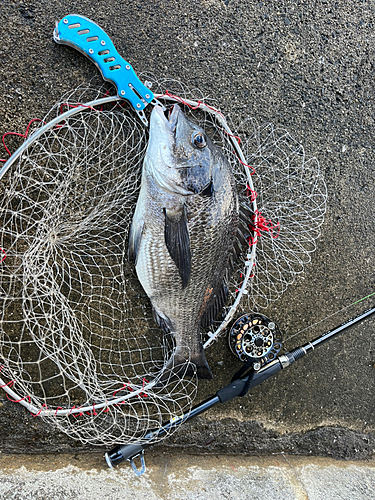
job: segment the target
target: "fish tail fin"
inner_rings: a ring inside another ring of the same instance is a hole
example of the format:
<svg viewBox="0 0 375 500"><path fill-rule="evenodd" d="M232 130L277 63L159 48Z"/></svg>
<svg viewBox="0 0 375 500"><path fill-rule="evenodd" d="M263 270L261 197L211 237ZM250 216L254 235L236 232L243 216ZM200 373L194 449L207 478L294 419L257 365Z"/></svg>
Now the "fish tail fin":
<svg viewBox="0 0 375 500"><path fill-rule="evenodd" d="M213 379L213 376L208 364L203 348L201 350L197 355L191 357L190 362L191 360L190 366L194 371L193 363L195 366L198 379L204 379L209 380Z"/></svg>
<svg viewBox="0 0 375 500"><path fill-rule="evenodd" d="M213 377L212 373L207 362L203 348L201 345L201 349L198 353L190 355L182 347L178 347L169 360L165 368L165 372L160 381L163 382L178 377L182 378L197 375L198 379L206 379L211 380Z"/></svg>

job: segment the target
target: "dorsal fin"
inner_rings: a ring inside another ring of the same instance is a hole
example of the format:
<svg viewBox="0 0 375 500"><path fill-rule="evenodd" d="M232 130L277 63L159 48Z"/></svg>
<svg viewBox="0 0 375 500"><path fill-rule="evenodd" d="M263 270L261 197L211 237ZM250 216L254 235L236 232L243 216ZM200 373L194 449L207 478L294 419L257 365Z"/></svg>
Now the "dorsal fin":
<svg viewBox="0 0 375 500"><path fill-rule="evenodd" d="M240 257L246 253L249 247L249 239L251 235L251 231L249 226L253 213L249 207L242 203L240 205L237 232L230 252L229 253L225 276L221 285L214 295L211 295L207 303L207 307L201 318L201 324L202 328L208 327L217 317L224 306L227 299L228 293L227 283L231 276L239 261Z"/></svg>
<svg viewBox="0 0 375 500"><path fill-rule="evenodd" d="M251 235L251 231L249 225L251 223L254 212L243 202L241 202L239 208L239 215L238 226L237 237L241 245L245 245L247 248L249 244L249 238ZM246 248L241 249L244 251Z"/></svg>
<svg viewBox="0 0 375 500"><path fill-rule="evenodd" d="M240 257L243 256L247 253L250 246L250 239L252 235L250 227L251 222L254 212L243 202L241 202L239 208L238 222L237 231L233 241L233 247L228 260L228 272L229 276L231 275L236 266L239 261Z"/></svg>
<svg viewBox="0 0 375 500"><path fill-rule="evenodd" d="M227 299L228 289L225 280L223 280L222 284L218 291L209 297L207 308L201 318L201 327L205 328L212 324L222 309Z"/></svg>

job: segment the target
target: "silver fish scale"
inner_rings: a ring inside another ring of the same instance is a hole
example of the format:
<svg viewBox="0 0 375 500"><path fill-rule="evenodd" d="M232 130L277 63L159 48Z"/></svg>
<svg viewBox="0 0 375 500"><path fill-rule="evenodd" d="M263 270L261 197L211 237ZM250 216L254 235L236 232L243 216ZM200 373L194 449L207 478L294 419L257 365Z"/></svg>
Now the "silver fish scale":
<svg viewBox="0 0 375 500"><path fill-rule="evenodd" d="M162 204L150 195L148 180L142 181L142 188L138 203L143 205L142 210L145 221L136 266L137 275L153 306L160 316L167 320L170 325L176 341L176 350L187 359L193 360L201 354L200 335L200 327L201 319L209 305L221 288L238 223L238 201L234 178L229 164L223 156L215 153L215 164L212 172L214 193L212 197L204 197L198 194L184 197L190 241L191 257L191 276L186 288L183 288L177 267L169 253L164 239L165 219Z"/></svg>

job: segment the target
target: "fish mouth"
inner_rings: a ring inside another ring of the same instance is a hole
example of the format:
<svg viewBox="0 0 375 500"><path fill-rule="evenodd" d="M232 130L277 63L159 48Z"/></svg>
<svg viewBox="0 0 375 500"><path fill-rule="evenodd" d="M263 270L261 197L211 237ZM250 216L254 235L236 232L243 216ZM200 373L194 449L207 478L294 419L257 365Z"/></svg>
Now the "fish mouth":
<svg viewBox="0 0 375 500"><path fill-rule="evenodd" d="M162 106L155 106L152 112L151 117L151 127L153 121L161 122L165 128L167 130L173 134L177 133L176 132L178 120L181 112L181 108L176 104L175 104L164 113Z"/></svg>
<svg viewBox="0 0 375 500"><path fill-rule="evenodd" d="M176 104L175 103L169 111L168 123L170 130L174 133L176 132L177 124L181 110L181 108Z"/></svg>

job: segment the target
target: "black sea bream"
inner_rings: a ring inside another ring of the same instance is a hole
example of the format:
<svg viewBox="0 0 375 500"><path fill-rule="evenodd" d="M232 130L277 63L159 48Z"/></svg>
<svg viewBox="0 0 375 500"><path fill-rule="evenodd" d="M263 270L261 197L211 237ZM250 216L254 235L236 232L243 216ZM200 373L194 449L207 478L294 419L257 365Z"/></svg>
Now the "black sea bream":
<svg viewBox="0 0 375 500"><path fill-rule="evenodd" d="M226 299L225 278L237 230L239 211L235 181L229 162L200 127L187 119L179 106L175 104L168 120L160 107L156 106L151 114L149 142L143 166L141 187L130 231L129 248L129 258L134 260L138 278L151 302L156 322L166 331L173 334L176 346L174 353L168 362L162 380L170 375L169 369L177 375L188 360L196 366L188 365L187 374L192 373L195 368L199 378L210 379L212 375L202 347L200 329L212 322L220 311Z"/></svg>

